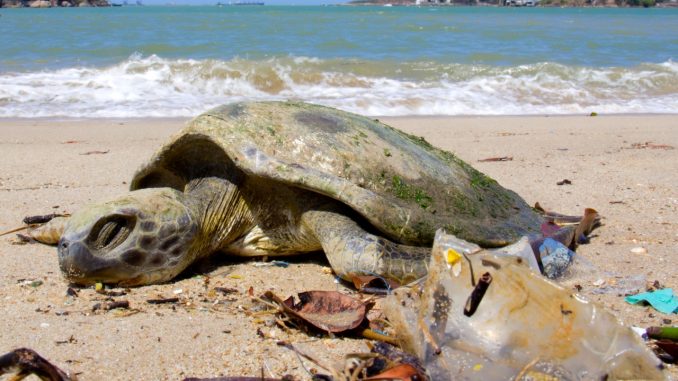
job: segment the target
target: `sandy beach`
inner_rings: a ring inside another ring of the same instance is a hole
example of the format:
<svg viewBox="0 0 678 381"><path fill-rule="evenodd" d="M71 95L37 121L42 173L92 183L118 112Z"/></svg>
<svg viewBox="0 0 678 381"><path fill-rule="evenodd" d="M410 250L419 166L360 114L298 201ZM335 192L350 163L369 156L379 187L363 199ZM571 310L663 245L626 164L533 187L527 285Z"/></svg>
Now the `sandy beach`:
<svg viewBox="0 0 678 381"><path fill-rule="evenodd" d="M176 380L185 377L308 375L299 360L291 351L275 344L282 339L332 364L351 352L368 350L362 339L314 337L268 325L265 317L253 315L247 291L252 288L256 296L269 289L284 297L303 291L316 289L355 292L322 270L328 264L322 256L290 257L287 269L239 259L222 258L196 266L172 283L130 289L115 300L129 300L132 311L93 312L91 307L107 298L91 289L77 289L78 297L67 296L68 283L60 275L55 248L37 244L20 244L14 234L0 237L0 353L19 347L30 347L82 380ZM537 202L548 209L578 216L587 207L595 208L603 217L602 226L595 231L590 244L580 246L577 253L598 268L605 287L634 276L678 290L678 119L678 115L612 115L592 117L585 116L381 118L388 124L424 138L432 144L451 151L504 186L517 192L530 204ZM0 232L18 227L26 215L73 212L84 205L124 193L135 170L172 134L182 128L187 119L104 119L94 120L0 119ZM678 323L677 315L665 315L648 307L629 305L618 292L595 293L602 285L582 284L581 295L610 309L624 324L645 327ZM180 304L150 305L145 300L160 297L179 297ZM215 287L233 288L237 291L227 296L214 291ZM513 160L478 162L490 157L507 157ZM630 250L641 247L648 251L637 255ZM556 185L566 178L570 185ZM668 371L676 378L675 366ZM305 361L308 368L318 367Z"/></svg>

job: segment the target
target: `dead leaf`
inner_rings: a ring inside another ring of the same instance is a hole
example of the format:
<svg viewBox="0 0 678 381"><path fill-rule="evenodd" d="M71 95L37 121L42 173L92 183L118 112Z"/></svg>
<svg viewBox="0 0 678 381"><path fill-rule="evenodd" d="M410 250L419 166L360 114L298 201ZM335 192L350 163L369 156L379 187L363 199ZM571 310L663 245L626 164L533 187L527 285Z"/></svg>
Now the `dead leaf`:
<svg viewBox="0 0 678 381"><path fill-rule="evenodd" d="M393 365L407 365L413 369L420 377L419 380L426 381L430 379L426 375L426 371L423 366L422 362L418 357L403 351L397 347L383 342L378 342L371 348L371 352L378 354L381 358L385 358L391 367L390 369L393 369ZM375 367L374 372L368 374L373 377L376 377L375 372L380 376L384 376L382 372L390 370L383 368L379 369Z"/></svg>
<svg viewBox="0 0 678 381"><path fill-rule="evenodd" d="M568 179L564 179L562 180L557 182L556 184L559 185L571 185L572 183L572 181Z"/></svg>
<svg viewBox="0 0 678 381"><path fill-rule="evenodd" d="M273 293L268 291L264 294L264 298L272 301L280 306L286 314L311 326L326 332L338 333L350 330L359 326L365 319L367 311L367 306L361 301L336 291L313 291L303 292L298 294L299 302L295 303L294 299L291 297L283 301Z"/></svg>
<svg viewBox="0 0 678 381"><path fill-rule="evenodd" d="M426 379L412 366L408 364L399 364L377 375L363 379L366 381L389 380L416 381L423 380Z"/></svg>
<svg viewBox="0 0 678 381"><path fill-rule="evenodd" d="M205 378L186 378L182 381L283 381L283 379L275 378L250 377L242 376L235 376L231 377L227 377Z"/></svg>
<svg viewBox="0 0 678 381"><path fill-rule="evenodd" d="M596 210L591 208L586 208L584 212L584 216L580 222L577 226L575 237L578 241L586 241L586 237L588 237L592 231L594 229L600 225L600 216Z"/></svg>

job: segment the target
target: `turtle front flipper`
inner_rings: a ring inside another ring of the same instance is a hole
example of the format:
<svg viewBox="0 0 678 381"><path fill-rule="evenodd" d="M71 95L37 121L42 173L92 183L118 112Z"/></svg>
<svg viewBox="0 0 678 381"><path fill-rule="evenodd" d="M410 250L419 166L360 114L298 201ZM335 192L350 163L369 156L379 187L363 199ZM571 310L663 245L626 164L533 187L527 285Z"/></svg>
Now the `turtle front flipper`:
<svg viewBox="0 0 678 381"><path fill-rule="evenodd" d="M28 227L28 235L38 242L48 245L57 245L60 239L63 234L69 218L65 216L58 216L51 219L47 222L34 227Z"/></svg>
<svg viewBox="0 0 678 381"><path fill-rule="evenodd" d="M363 230L354 220L336 211L329 210L312 210L304 213L302 218L304 225L312 231L320 243L334 272L345 280L350 280L352 275L373 275L395 280L401 283L407 283L425 276L428 271L427 266L429 261L431 248L425 247L420 247L397 244L386 239Z"/></svg>

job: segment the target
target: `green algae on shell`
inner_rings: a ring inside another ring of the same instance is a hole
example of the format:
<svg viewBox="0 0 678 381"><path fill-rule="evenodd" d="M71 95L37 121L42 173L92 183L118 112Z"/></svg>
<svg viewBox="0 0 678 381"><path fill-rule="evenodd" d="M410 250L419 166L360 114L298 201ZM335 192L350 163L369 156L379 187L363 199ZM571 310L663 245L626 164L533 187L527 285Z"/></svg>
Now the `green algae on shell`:
<svg viewBox="0 0 678 381"><path fill-rule="evenodd" d="M258 102L229 105L211 110L195 119L168 144L161 149L135 176L131 188L166 186L181 189L193 178L238 169L247 175L263 177L316 192L340 201L351 208L385 236L397 242L413 245L430 245L436 229L442 227L464 239L488 246L500 246L514 241L522 235L539 231L541 219L519 196L470 166L451 153L434 147L424 139L403 132L372 119L326 107L296 102Z"/></svg>

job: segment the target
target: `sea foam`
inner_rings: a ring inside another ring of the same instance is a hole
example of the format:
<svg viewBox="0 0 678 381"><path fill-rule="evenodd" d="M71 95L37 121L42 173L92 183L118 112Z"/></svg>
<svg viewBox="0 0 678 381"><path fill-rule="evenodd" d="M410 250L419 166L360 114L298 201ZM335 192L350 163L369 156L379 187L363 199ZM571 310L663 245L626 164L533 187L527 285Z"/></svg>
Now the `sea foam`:
<svg viewBox="0 0 678 381"><path fill-rule="evenodd" d="M447 64L421 61L404 63L355 60L326 60L310 57L279 57L260 60L233 59L226 61L215 60L167 59L153 55L146 57L136 54L121 62L107 67L84 67L28 72L0 73L0 117L180 117L193 116L220 104L245 100L301 100L330 106L358 113L377 116L428 115L505 115L607 113L678 113L678 63L670 61L659 64L645 64L629 68L599 68L566 66L554 63L540 63L516 66L490 66L466 64Z"/></svg>

